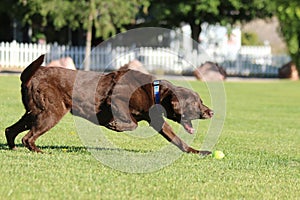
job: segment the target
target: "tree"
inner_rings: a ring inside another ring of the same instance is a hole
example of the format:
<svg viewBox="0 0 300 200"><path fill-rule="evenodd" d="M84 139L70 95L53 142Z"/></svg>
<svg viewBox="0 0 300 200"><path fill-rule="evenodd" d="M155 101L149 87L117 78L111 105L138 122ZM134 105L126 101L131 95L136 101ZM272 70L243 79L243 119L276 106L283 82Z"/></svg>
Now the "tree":
<svg viewBox="0 0 300 200"><path fill-rule="evenodd" d="M1 0L0 3L0 13L6 13L8 16L12 17L16 17L18 16L18 12L19 10L17 8L17 1L19 0Z"/></svg>
<svg viewBox="0 0 300 200"><path fill-rule="evenodd" d="M22 18L22 14L21 16L22 11L18 5L18 1L20 0L1 0L0 3L0 11L1 23L3 23L3 21L8 29L7 31L7 29L1 33L0 34L0 35L4 36L5 40L16 40L17 38L17 33L16 28L17 30L18 26L17 22L21 20ZM10 28L12 27L13 29Z"/></svg>
<svg viewBox="0 0 300 200"><path fill-rule="evenodd" d="M24 16L24 21L31 23L34 21L39 21L44 26L48 23L52 23L56 29L60 29L65 26L69 26L73 29L82 28L87 31L86 38L86 59L84 69L89 71L89 57L91 49L92 29L95 28L95 33L96 37L101 37L105 39L117 33L117 32L125 30L124 25L135 23L135 17L142 5L146 6L148 1L146 0L129 0L125 1L119 0L79 0L75 1L71 0L54 0L50 1L46 0L20 0L21 4L26 8Z"/></svg>
<svg viewBox="0 0 300 200"><path fill-rule="evenodd" d="M126 1L118 0L89 0L87 8L88 6L87 13L82 14L82 19L84 22L84 27L87 31L86 42L86 60L84 68L85 70L89 70L89 58L91 47L92 27L94 26L96 30L96 36L102 36L105 40L110 36L115 35L119 31L125 31L124 25L135 23L135 18L140 9L141 5L146 5L148 0L130 0ZM87 1L82 0L80 5L85 5Z"/></svg>
<svg viewBox="0 0 300 200"><path fill-rule="evenodd" d="M157 25L169 28L179 27L182 22L188 23L191 27L192 31L191 36L194 40L198 41L198 38L201 31L201 23L205 21L210 22L214 21L215 22L213 17L219 14L218 7L220 4L220 0L213 0L215 1L207 0L203 1L199 0L188 1L176 0L152 0L149 8L148 25Z"/></svg>
<svg viewBox="0 0 300 200"><path fill-rule="evenodd" d="M210 24L220 23L224 25L237 23L238 21L241 22L249 21L255 18L265 18L273 15L272 11L273 5L271 0L201 0L192 0L188 1L176 0L151 0L151 4L149 10L149 15L148 17L149 25L157 25L168 27L178 27L180 23L184 22L188 23L191 27L192 31L191 36L195 41L198 41L198 38L201 31L201 25L204 21Z"/></svg>
<svg viewBox="0 0 300 200"><path fill-rule="evenodd" d="M298 0L291 0L287 3L286 1L281 0L277 0L276 3L277 3L277 7L276 14L279 20L280 24L280 30L282 34L285 39L288 49L290 55L293 61L296 65L299 72L300 72L300 22L299 24L300 18L300 1Z"/></svg>

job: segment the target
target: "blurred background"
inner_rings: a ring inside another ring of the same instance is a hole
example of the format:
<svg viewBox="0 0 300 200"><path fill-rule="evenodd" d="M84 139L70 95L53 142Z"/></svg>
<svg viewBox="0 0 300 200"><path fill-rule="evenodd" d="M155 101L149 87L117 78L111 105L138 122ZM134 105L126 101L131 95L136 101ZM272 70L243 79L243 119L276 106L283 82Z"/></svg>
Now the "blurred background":
<svg viewBox="0 0 300 200"><path fill-rule="evenodd" d="M47 53L45 64L67 57L71 58L77 69L100 71L104 69L113 70L133 60L138 60L150 73L180 74L193 75L194 68L202 65L204 51L207 60L219 64L226 72L228 76L265 77L278 77L291 78L295 70L299 72L300 62L300 2L295 0L155 0L44 0L0 0L0 70L21 70L42 53ZM147 34L147 40L139 43L138 34L124 39L108 40L116 35L133 29L146 27L156 27L165 28L169 31L154 32L156 34ZM285 65L285 77L279 74L279 68Z"/></svg>

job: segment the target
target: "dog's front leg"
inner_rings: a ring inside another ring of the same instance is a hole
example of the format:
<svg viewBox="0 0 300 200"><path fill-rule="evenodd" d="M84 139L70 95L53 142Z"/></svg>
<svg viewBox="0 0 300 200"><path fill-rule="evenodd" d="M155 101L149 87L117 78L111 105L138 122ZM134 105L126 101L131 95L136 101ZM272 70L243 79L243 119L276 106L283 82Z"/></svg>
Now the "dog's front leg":
<svg viewBox="0 0 300 200"><path fill-rule="evenodd" d="M211 154L211 152L209 151L201 151L194 149L187 144L180 138L175 134L171 126L165 121L163 117L160 113L159 109L153 108L149 114L150 118L150 126L151 126L164 137L170 142L177 146L178 148L184 152L189 153L199 154L205 156Z"/></svg>
<svg viewBox="0 0 300 200"><path fill-rule="evenodd" d="M194 149L188 145L180 138L175 134L171 126L166 122L161 114L158 113L160 113L158 109L152 109L151 113L150 111L150 116L151 120L150 125L157 131L165 138L170 142L177 146L180 149L184 152L189 153L193 153L198 154L199 152L199 151Z"/></svg>
<svg viewBox="0 0 300 200"><path fill-rule="evenodd" d="M176 135L170 125L166 122L164 122L161 129L160 134L166 138L167 140L171 142L184 152L189 153L199 154L201 152L199 151L194 149L188 145L180 138Z"/></svg>
<svg viewBox="0 0 300 200"><path fill-rule="evenodd" d="M180 138L175 134L170 125L166 122L164 122L161 129L160 134L164 136L167 140L171 142L184 152L189 153L199 154L202 156L210 155L211 153L211 151L201 151L194 149L187 144Z"/></svg>

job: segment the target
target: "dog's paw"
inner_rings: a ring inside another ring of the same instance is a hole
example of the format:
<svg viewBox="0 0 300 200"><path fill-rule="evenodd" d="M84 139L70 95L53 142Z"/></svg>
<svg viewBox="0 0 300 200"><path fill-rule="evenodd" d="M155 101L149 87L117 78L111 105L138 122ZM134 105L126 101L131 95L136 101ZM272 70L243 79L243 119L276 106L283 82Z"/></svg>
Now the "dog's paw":
<svg viewBox="0 0 300 200"><path fill-rule="evenodd" d="M9 147L9 149L14 151L18 150L16 146L12 146L14 147Z"/></svg>
<svg viewBox="0 0 300 200"><path fill-rule="evenodd" d="M199 155L202 157L205 157L210 155L213 153L210 151L199 151Z"/></svg>
<svg viewBox="0 0 300 200"><path fill-rule="evenodd" d="M115 121L115 120L111 122L107 125L107 128L112 129L112 130L121 132L124 131L131 131L136 129L138 125L132 121L126 123L125 121L125 123L120 121Z"/></svg>

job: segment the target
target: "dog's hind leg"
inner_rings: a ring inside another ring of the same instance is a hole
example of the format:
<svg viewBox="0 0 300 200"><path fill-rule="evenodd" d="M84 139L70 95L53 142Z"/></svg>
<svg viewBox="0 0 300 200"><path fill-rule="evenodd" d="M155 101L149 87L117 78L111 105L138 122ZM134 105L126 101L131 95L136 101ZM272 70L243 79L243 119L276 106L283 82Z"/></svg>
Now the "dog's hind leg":
<svg viewBox="0 0 300 200"><path fill-rule="evenodd" d="M30 150L36 152L42 152L35 144L35 142L39 136L40 136L49 130L57 124L61 119L69 110L60 102L57 102L50 105L49 105L47 109L39 113L35 118L35 122L32 126L30 130L22 139L22 143Z"/></svg>
<svg viewBox="0 0 300 200"><path fill-rule="evenodd" d="M32 116L28 113L25 113L22 117L21 119L11 126L5 129L5 134L7 142L8 145L10 149L16 150L16 146L14 141L18 134L26 130L29 130L31 127L32 120Z"/></svg>

